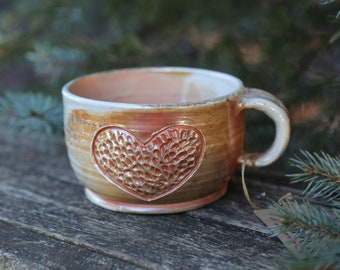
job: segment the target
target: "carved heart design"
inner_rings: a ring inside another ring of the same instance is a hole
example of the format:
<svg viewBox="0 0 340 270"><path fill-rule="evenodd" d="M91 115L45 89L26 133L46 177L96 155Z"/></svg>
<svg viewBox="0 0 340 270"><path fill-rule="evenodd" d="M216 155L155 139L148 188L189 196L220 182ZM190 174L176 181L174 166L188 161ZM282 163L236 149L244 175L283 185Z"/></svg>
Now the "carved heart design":
<svg viewBox="0 0 340 270"><path fill-rule="evenodd" d="M137 137L129 131L119 126L107 126L102 128L97 131L93 138L91 148L92 158L96 167L99 171L108 181L124 191L140 199L147 201L155 200L173 192L184 184L198 169L202 161L205 150L205 141L201 132L195 128L189 126L179 125L164 128L152 134L150 138L143 142Z"/></svg>

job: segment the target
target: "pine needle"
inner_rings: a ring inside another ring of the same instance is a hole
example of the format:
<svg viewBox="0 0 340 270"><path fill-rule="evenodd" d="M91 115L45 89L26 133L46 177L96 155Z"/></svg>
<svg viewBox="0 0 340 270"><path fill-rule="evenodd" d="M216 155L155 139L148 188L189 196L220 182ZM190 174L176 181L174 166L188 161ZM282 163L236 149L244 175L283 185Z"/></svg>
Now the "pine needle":
<svg viewBox="0 0 340 270"><path fill-rule="evenodd" d="M321 154L314 153L312 154L306 151L301 151L303 157L301 158L296 156L290 159L292 166L297 168L302 172L288 175L291 179L292 183L304 182L308 184L303 193L306 197L317 198L321 199L337 207L340 207L340 157L332 157L325 153L321 152Z"/></svg>
<svg viewBox="0 0 340 270"><path fill-rule="evenodd" d="M30 61L31 61L34 67L37 74L43 75L49 77L51 83L55 84L59 82L61 78L69 77L70 78L75 76L79 73L81 69L86 63L86 54L79 49L72 48L66 47L62 47L54 45L44 42L39 43L37 42L34 46L34 51L28 52L25 57Z"/></svg>
<svg viewBox="0 0 340 270"><path fill-rule="evenodd" d="M280 204L276 203L272 204L279 213L278 223L281 224L273 228L275 232L274 236L287 232L293 233L292 242L298 239L300 240L300 249L304 249L316 255L319 251L319 242L330 241L334 239L340 239L340 212L335 210L330 210L323 207L317 207L311 204L307 201L303 201L301 204L296 201L284 200Z"/></svg>
<svg viewBox="0 0 340 270"><path fill-rule="evenodd" d="M27 134L32 132L37 134L41 137L46 137L53 134L61 134L63 127L63 115L61 102L50 96L39 93L25 92L8 92L10 91L4 93L3 97L0 97L0 122L5 124L11 132L21 132Z"/></svg>
<svg viewBox="0 0 340 270"><path fill-rule="evenodd" d="M340 263L340 243L339 239L337 239L333 241L326 241L319 243L319 247L320 251L318 254L311 256L309 252L305 251L306 250L292 251L292 250L284 252L281 256L276 259L280 267L279 269L302 270L320 269L321 270L330 270L339 269Z"/></svg>
<svg viewBox="0 0 340 270"><path fill-rule="evenodd" d="M340 161L339 157L332 157L325 153L321 152L321 154L314 153L312 154L306 151L301 151L303 157L295 157L290 159L292 166L297 168L300 172L288 175L291 179L292 183L302 182L307 184L303 194L314 199L320 199L327 202L326 206L315 206L306 199L301 202L294 201L286 199L272 204L272 208L277 210L278 214L275 218L278 225L272 228L274 237L281 234L288 233L292 235L289 241L298 243L298 249L287 251L278 261L282 269L340 269L340 209L339 205L340 189Z"/></svg>

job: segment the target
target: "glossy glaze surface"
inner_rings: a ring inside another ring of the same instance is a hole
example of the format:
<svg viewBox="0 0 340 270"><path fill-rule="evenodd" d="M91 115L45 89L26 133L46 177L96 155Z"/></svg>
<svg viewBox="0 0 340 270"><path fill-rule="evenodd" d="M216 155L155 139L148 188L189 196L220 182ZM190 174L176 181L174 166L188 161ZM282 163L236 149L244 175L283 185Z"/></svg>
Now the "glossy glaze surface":
<svg viewBox="0 0 340 270"><path fill-rule="evenodd" d="M225 193L230 178L244 153L244 112L249 103L244 97L247 93L240 80L232 76L216 72L186 68L149 68L122 70L93 74L71 82L63 88L65 135L70 163L77 177L87 187L87 195L90 200L104 207L119 211L151 213L167 213L183 211L197 208L216 200ZM274 160L280 153L276 153L268 159ZM275 108L280 105L273 103Z"/></svg>

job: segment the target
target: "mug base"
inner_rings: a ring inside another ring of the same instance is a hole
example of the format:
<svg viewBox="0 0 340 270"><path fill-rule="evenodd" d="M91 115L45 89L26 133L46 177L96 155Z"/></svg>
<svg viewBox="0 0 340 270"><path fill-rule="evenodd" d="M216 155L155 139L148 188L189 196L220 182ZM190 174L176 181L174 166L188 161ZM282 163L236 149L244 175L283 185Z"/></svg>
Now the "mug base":
<svg viewBox="0 0 340 270"><path fill-rule="evenodd" d="M118 212L130 213L141 214L166 214L184 212L200 208L209 204L219 199L226 193L227 189L227 183L225 186L216 192L203 198L191 201L179 203L167 204L138 204L126 203L112 200L98 194L87 188L85 188L85 194L88 199L93 203L101 207L106 209L111 210Z"/></svg>

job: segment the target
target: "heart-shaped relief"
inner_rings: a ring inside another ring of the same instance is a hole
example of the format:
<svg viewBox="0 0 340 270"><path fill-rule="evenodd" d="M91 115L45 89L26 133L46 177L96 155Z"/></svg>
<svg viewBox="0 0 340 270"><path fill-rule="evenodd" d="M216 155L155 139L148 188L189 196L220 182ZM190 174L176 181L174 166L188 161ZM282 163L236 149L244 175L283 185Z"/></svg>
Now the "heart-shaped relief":
<svg viewBox="0 0 340 270"><path fill-rule="evenodd" d="M205 150L205 140L203 134L195 128L183 125L176 125L167 127L153 133L150 138L145 141L141 140L131 132L119 126L106 126L98 130L95 134L92 141L91 150L92 158L96 167L99 171L108 181L124 191L140 199L147 201L155 200L173 192L184 184L198 169L202 161Z"/></svg>

